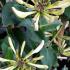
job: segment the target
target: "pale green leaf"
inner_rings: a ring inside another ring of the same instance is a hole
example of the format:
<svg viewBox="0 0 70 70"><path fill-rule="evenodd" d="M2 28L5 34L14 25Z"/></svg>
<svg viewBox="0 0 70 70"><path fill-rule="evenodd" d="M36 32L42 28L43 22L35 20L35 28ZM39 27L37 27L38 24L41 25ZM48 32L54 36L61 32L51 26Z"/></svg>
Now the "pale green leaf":
<svg viewBox="0 0 70 70"><path fill-rule="evenodd" d="M44 45L44 40L42 40L40 44L32 53L33 54L37 53L41 51Z"/></svg>
<svg viewBox="0 0 70 70"><path fill-rule="evenodd" d="M25 60L29 58L32 54L33 50L31 51L25 56L23 60Z"/></svg>
<svg viewBox="0 0 70 70"><path fill-rule="evenodd" d="M39 29L39 24L38 24L40 16L38 12L33 19L35 21L34 26L35 31L38 31Z"/></svg>
<svg viewBox="0 0 70 70"><path fill-rule="evenodd" d="M36 0L31 0L35 5L36 1L35 3Z"/></svg>
<svg viewBox="0 0 70 70"><path fill-rule="evenodd" d="M70 0L63 0L61 1L56 1L56 2L52 4L47 7L48 9L57 8L65 8L69 6L70 6Z"/></svg>
<svg viewBox="0 0 70 70"><path fill-rule="evenodd" d="M8 37L8 41L10 46L16 56L16 51L13 44L11 37Z"/></svg>
<svg viewBox="0 0 70 70"><path fill-rule="evenodd" d="M66 40L70 40L70 36L63 36L62 38Z"/></svg>
<svg viewBox="0 0 70 70"><path fill-rule="evenodd" d="M21 47L20 57L21 56L22 58L22 54L24 50L25 45L25 41L24 41Z"/></svg>
<svg viewBox="0 0 70 70"><path fill-rule="evenodd" d="M36 13L36 11L28 12L23 12L18 10L14 7L12 7L12 9L16 16L20 18L24 18L32 14Z"/></svg>
<svg viewBox="0 0 70 70"><path fill-rule="evenodd" d="M16 66L11 66L9 67L4 69L0 69L1 70L12 70L16 68Z"/></svg>
<svg viewBox="0 0 70 70"><path fill-rule="evenodd" d="M53 14L57 16L63 14L65 9L66 8L62 8L60 9L53 9L50 11L49 9L48 13L50 14Z"/></svg>
<svg viewBox="0 0 70 70"><path fill-rule="evenodd" d="M70 46L69 48L67 48L63 51L65 52L70 51Z"/></svg>
<svg viewBox="0 0 70 70"><path fill-rule="evenodd" d="M67 48L63 51L63 55L68 56L70 56L70 47L68 48Z"/></svg>
<svg viewBox="0 0 70 70"><path fill-rule="evenodd" d="M41 56L33 58L33 61L37 61L42 59L43 57L44 59L44 56Z"/></svg>
<svg viewBox="0 0 70 70"><path fill-rule="evenodd" d="M42 40L42 41L38 47L34 50L33 50L25 56L24 60L28 58L34 54L37 53L43 48L44 44L44 40Z"/></svg>
<svg viewBox="0 0 70 70"><path fill-rule="evenodd" d="M34 8L34 6L29 4L28 4L22 0L16 0L17 3L22 4L29 8Z"/></svg>
<svg viewBox="0 0 70 70"><path fill-rule="evenodd" d="M45 12L44 11L44 16L48 22L48 23L52 23L53 22L59 18L59 16L56 16L50 15ZM50 20L51 20L51 21L50 22Z"/></svg>
<svg viewBox="0 0 70 70"><path fill-rule="evenodd" d="M0 62L16 62L13 60L5 59L0 57Z"/></svg>
<svg viewBox="0 0 70 70"><path fill-rule="evenodd" d="M26 64L28 64L35 67L43 69L48 69L48 66L47 65L43 65L35 64L29 62Z"/></svg>
<svg viewBox="0 0 70 70"><path fill-rule="evenodd" d="M62 70L68 70L68 69L65 64L63 69L62 67Z"/></svg>

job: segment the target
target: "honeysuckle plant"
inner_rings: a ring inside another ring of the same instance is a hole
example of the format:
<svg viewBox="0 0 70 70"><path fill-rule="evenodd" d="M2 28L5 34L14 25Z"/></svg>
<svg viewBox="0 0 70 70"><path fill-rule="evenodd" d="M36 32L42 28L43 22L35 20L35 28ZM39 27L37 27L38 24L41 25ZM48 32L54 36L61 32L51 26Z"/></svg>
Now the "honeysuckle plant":
<svg viewBox="0 0 70 70"><path fill-rule="evenodd" d="M34 57L33 59L32 56L34 54L38 53L38 52L40 52L40 50L43 48L44 45L44 40L42 40L38 47L35 50L33 50L30 52L25 57L23 57L23 51L24 51L25 44L26 42L24 41L21 47L21 51L20 51L20 54L18 53L19 50L17 49L16 51L15 49L11 37L10 36L8 38L9 45L14 54L14 58L11 60L10 59L5 59L5 58L0 57L0 62L4 63L3 62L7 62L10 63L7 68L0 68L0 70L14 70L15 69L16 70L17 69L17 70L35 70L35 68L34 67L36 67L36 68L40 68L40 69L46 69L46 70L48 69L48 66L47 65L36 64L36 63L38 60L41 60L44 56ZM32 67L33 67L33 68ZM34 68L34 69L33 68Z"/></svg>
<svg viewBox="0 0 70 70"><path fill-rule="evenodd" d="M34 18L33 19L34 23L34 27L35 31L38 31L39 29L39 22L38 24L40 17L40 16L44 16L48 22L48 23L52 23L53 21L58 19L59 17L59 15L63 14L65 10L66 7L70 6L70 0L59 0L53 3L52 4L51 0L30 0L32 1L34 5L29 4L25 2L22 0L16 0L16 2L25 6L26 6L26 7L28 10L28 12L23 12L18 10L14 7L12 7L13 12L17 15L15 16L18 16L20 18L25 18L30 15L34 14ZM50 20L51 20L51 21L50 22Z"/></svg>

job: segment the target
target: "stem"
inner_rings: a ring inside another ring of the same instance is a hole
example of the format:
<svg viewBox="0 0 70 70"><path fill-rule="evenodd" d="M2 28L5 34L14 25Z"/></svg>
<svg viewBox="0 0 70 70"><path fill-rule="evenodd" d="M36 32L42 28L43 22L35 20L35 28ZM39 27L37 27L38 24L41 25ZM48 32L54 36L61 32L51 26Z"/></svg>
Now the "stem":
<svg viewBox="0 0 70 70"><path fill-rule="evenodd" d="M47 46L48 48L50 45L53 41L59 34L63 27L62 25L61 27L58 32L57 32L53 38Z"/></svg>

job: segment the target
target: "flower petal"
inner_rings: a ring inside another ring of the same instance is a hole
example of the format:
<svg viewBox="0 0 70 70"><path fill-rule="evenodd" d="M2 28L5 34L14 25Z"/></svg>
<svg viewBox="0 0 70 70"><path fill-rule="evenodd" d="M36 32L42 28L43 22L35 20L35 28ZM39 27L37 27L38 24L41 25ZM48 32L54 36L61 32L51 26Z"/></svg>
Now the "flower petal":
<svg viewBox="0 0 70 70"><path fill-rule="evenodd" d="M25 45L25 41L24 41L21 47L20 57L21 56L22 58L22 54L24 50Z"/></svg>
<svg viewBox="0 0 70 70"><path fill-rule="evenodd" d="M35 31L38 31L39 30L39 26L38 23L40 15L37 13L33 19L35 21L34 26Z"/></svg>
<svg viewBox="0 0 70 70"><path fill-rule="evenodd" d="M42 59L43 57L44 59L44 56L41 56L33 58L33 61L37 61Z"/></svg>
<svg viewBox="0 0 70 70"><path fill-rule="evenodd" d="M29 52L23 59L24 60L28 59L32 54L33 50Z"/></svg>
<svg viewBox="0 0 70 70"><path fill-rule="evenodd" d="M16 2L20 4L24 4L26 7L30 8L34 8L34 6L29 4L28 4L22 0L16 0Z"/></svg>
<svg viewBox="0 0 70 70"><path fill-rule="evenodd" d="M35 64L29 62L26 64L28 64L35 67L43 69L48 69L48 66L47 65L43 65Z"/></svg>
<svg viewBox="0 0 70 70"><path fill-rule="evenodd" d="M44 13L44 17L47 19L48 23L52 23L53 22L59 18L59 16L56 16L50 15L46 13ZM51 21L50 22L50 20L51 20Z"/></svg>
<svg viewBox="0 0 70 70"><path fill-rule="evenodd" d="M59 15L63 14L65 10L65 8L60 8L62 9L56 9L48 10L48 13L51 14L58 16Z"/></svg>
<svg viewBox="0 0 70 70"><path fill-rule="evenodd" d="M25 56L24 60L28 58L34 54L37 53L43 48L44 44L44 40L42 40L42 41L38 47L34 50L33 50Z"/></svg>
<svg viewBox="0 0 70 70"><path fill-rule="evenodd" d="M36 0L31 0L35 5L37 3Z"/></svg>
<svg viewBox="0 0 70 70"><path fill-rule="evenodd" d="M42 40L40 44L32 53L33 54L40 52L41 48L42 49L44 45L44 40Z"/></svg>
<svg viewBox="0 0 70 70"><path fill-rule="evenodd" d="M16 68L16 66L12 66L8 67L4 69L0 69L1 70L12 70Z"/></svg>
<svg viewBox="0 0 70 70"><path fill-rule="evenodd" d="M13 60L5 59L0 57L0 62L16 62Z"/></svg>
<svg viewBox="0 0 70 70"><path fill-rule="evenodd" d="M13 12L15 13L17 17L22 18L24 18L32 14L36 13L36 11L28 12L23 12L19 11L14 7L12 7Z"/></svg>
<svg viewBox="0 0 70 70"><path fill-rule="evenodd" d="M11 37L9 35L8 40L9 44L15 55L16 55L16 51L13 44Z"/></svg>
<svg viewBox="0 0 70 70"><path fill-rule="evenodd" d="M57 8L65 8L69 6L70 6L70 0L63 0L61 1L57 1L54 3L50 5L48 5L47 9L48 7L48 9Z"/></svg>

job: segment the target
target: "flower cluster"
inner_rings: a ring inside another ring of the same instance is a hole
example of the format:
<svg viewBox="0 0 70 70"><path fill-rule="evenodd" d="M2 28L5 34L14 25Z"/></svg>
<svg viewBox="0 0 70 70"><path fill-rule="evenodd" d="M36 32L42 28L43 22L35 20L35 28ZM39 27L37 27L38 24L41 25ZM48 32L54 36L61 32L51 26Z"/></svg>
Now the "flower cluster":
<svg viewBox="0 0 70 70"><path fill-rule="evenodd" d="M21 69L22 70L26 70L28 66L28 68L29 68L33 66L34 67L40 68L43 69L47 69L49 67L46 65L34 64L39 60L40 60L45 56L33 57L35 58L30 58L33 54L37 53L43 48L44 44L44 40L42 40L42 41L38 47L34 50L33 50L30 52L23 58L23 55L22 57L25 45L25 40L23 43L21 47L20 56L19 55L17 51L15 50L11 37L8 37L8 40L10 47L12 50L15 56L15 59L13 60L5 59L1 57L0 58L0 62L9 62L10 63L9 67L4 69L5 68L1 69L0 70L12 70L18 68L17 70ZM30 68L30 70L31 70L31 69Z"/></svg>
<svg viewBox="0 0 70 70"><path fill-rule="evenodd" d="M53 3L51 3L51 0L46 0L48 1L44 0L30 0L35 4L33 5L29 4L25 2L22 0L16 0L16 2L23 5L27 7L27 9L31 9L27 12L23 12L18 10L14 7L12 7L13 12L17 15L15 16L18 16L20 18L25 18L30 15L34 14L35 15L33 19L34 23L34 27L35 31L38 31L39 29L39 24L38 23L41 15L45 17L49 23L50 23L59 18L59 15L63 14L66 7L70 6L70 0L59 0ZM51 20L51 21L50 22L50 20Z"/></svg>

